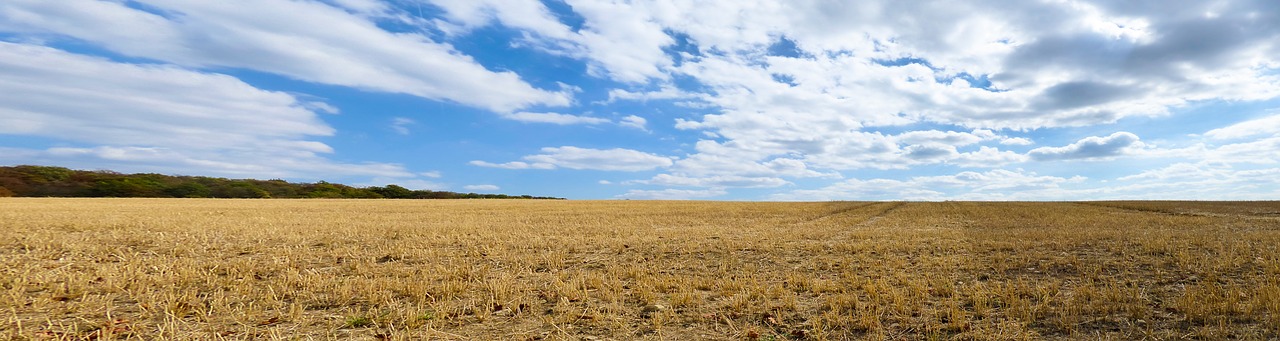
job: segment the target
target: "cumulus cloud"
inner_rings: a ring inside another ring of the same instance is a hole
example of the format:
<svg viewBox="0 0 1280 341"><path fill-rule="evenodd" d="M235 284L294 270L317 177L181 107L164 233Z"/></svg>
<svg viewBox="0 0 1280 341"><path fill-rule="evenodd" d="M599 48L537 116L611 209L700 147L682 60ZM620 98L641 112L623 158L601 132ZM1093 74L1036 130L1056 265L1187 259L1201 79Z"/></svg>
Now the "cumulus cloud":
<svg viewBox="0 0 1280 341"><path fill-rule="evenodd" d="M286 156L326 164L338 164L322 157L333 149L315 140L335 133L315 115L339 111L335 107L261 89L204 70L244 69L368 91L406 94L490 110L509 120L562 125L611 125L648 131L656 116L592 117L574 106L572 85L549 89L510 71L488 67L450 45L491 24L515 30L509 46L578 61L599 84L616 87L591 105L645 105L648 100L686 110L673 117L682 137L679 156L674 158L630 149L549 148L510 162L471 161L473 166L514 169L582 169L665 173L633 183L707 190L635 191L632 196L712 197L728 188L785 186L797 180L845 179L815 192L787 192L831 197L868 196L899 191L912 198L1002 197L962 179L1042 179L1029 187L1037 198L1116 194L1106 189L1066 189L1053 186L1076 183L1071 176L1047 177L1028 171L998 172L1012 166L1036 169L1041 163L1065 160L1114 160L1127 157L1178 158L1181 166L1123 178L1136 194L1159 185L1147 182L1172 179L1175 171L1210 170L1224 185L1238 179L1267 173L1280 159L1280 117L1274 113L1205 132L1199 144L1175 143L1180 149L1158 149L1126 131L1104 136L1078 136L1075 143L1032 148L1046 129L1114 124L1175 115L1193 105L1275 100L1280 90L1280 4L1243 0L1149 6L1113 1L1014 1L917 4L897 1L649 2L566 0L556 14L539 0L431 0L436 17L420 18L416 3L368 0L293 1L266 0L253 3L250 12L244 2L159 1L15 0L0 4L0 31L26 40L82 43L137 59L168 63L176 66L134 65L121 89L104 89L106 108L124 108L129 98L109 91L141 93L148 72L201 79L199 86L166 79L155 82L158 93L189 92L198 87L217 89L207 101L182 94L157 100L157 114L144 109L115 123L92 122L75 103L46 103L67 95L19 83L41 78L72 79L47 68L30 75L12 70L39 69L29 56L5 57L7 88L8 114L0 114L0 133L50 137L88 144L47 150L12 150L8 154L59 158L80 155L127 160L182 156L193 163ZM843 177L866 170L913 170L958 168L954 177L867 179ZM91 76L68 82L93 104L99 87ZM212 130L172 123L191 120L226 129L214 139ZM406 173L394 165L373 164L353 169ZM390 129L407 135L411 122L393 122ZM54 117L68 123L57 132L48 126ZM1165 144L1167 137L1145 132L1143 138ZM190 140L173 138L182 129L192 131ZM219 118L204 109L233 113ZM193 146L212 140L213 149ZM266 112L255 119L240 113Z"/></svg>
<svg viewBox="0 0 1280 341"><path fill-rule="evenodd" d="M925 164L948 164L966 167L996 167L1019 162L1119 156L1129 136L1116 136L1097 146L1082 140L1073 150L1048 148L1023 156L997 147L1033 145L1030 138L1002 136L996 132L1115 123L1125 117L1163 115L1194 102L1217 100L1259 100L1280 96L1280 78L1277 74L1280 30L1267 23L1278 20L1274 6L1242 1L1160 8L1126 6L1111 2L1033 2L955 3L918 6L888 1L869 1L855 5L814 2L733 3L729 2L570 4L581 14L590 32L610 32L645 38L625 39L632 47L585 43L586 57L606 70L603 74L625 82L649 81L653 86L610 91L610 101L695 98L717 110L710 115L677 121L677 129L701 131L717 139L698 142L699 152L687 156L676 165L703 173L731 173L780 156L800 160L810 169L848 170L868 168L903 169ZM923 130L892 135L881 130L934 123L983 130L991 134ZM684 77L698 83L693 88L666 85L671 77ZM616 14L622 6L631 16L619 21ZM704 142L718 144L715 152L703 151ZM616 58L621 51L638 53L630 58ZM734 15L708 16L693 13L730 13Z"/></svg>
<svg viewBox="0 0 1280 341"><path fill-rule="evenodd" d="M0 4L0 31L56 34L86 41L125 55L159 60L191 67L221 67L242 68L277 74L305 81L376 91L407 94L430 99L446 100L499 112L507 112L535 105L563 106L572 102L569 93L535 88L513 72L489 70L451 46L414 33L395 33L384 30L371 18L320 2L304 1L267 0L250 3L234 1L138 1L161 15L131 7L121 2L86 0L55 1L15 0ZM343 2L347 8L379 10L380 6L364 2ZM317 23L323 23L324 29L317 29Z"/></svg>
<svg viewBox="0 0 1280 341"><path fill-rule="evenodd" d="M670 158L634 150L618 148L605 150L564 146L562 147L547 147L541 149L542 154L529 155L522 158L529 162L516 161L498 164L482 161L472 161L471 164L476 166L515 169L547 169L562 168L586 170L619 171L642 171L671 166L673 162Z"/></svg>
<svg viewBox="0 0 1280 341"><path fill-rule="evenodd" d="M976 131L972 133L950 131L928 130L922 131L912 131L903 133L897 136L899 143L912 144L937 143L955 146L964 146L980 142L987 139L993 138L994 134L989 131Z"/></svg>
<svg viewBox="0 0 1280 341"><path fill-rule="evenodd" d="M1138 136L1127 132L1118 132L1105 137L1088 137L1066 146L1060 147L1042 147L1031 150L1028 154L1032 159L1039 161L1073 160L1078 159L1103 159L1122 155L1143 146Z"/></svg>

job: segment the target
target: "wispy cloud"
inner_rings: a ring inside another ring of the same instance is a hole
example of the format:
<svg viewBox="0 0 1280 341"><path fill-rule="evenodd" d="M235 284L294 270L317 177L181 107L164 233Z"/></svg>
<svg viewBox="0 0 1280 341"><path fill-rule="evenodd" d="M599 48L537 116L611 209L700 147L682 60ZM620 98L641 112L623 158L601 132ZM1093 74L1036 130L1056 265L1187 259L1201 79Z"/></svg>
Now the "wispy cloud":
<svg viewBox="0 0 1280 341"><path fill-rule="evenodd" d="M562 168L586 170L621 171L642 171L671 166L673 162L670 158L634 150L617 148L605 150L568 146L541 148L542 153L522 157L527 162L517 161L498 164L482 161L471 161L470 164L485 167L516 169L547 169Z"/></svg>
<svg viewBox="0 0 1280 341"><path fill-rule="evenodd" d="M470 185L464 186L464 189L471 191L496 191L500 189L500 187L495 185L487 184L482 184L478 185Z"/></svg>
<svg viewBox="0 0 1280 341"><path fill-rule="evenodd" d="M417 122L409 118L401 117L396 117L392 119L391 127L392 130L401 135L409 135L411 132L409 128Z"/></svg>
<svg viewBox="0 0 1280 341"><path fill-rule="evenodd" d="M610 121L606 119L593 117L554 113L514 112L516 113L506 113L501 115L503 118L516 121L531 123L547 123L561 125L585 124L589 125L609 123Z"/></svg>

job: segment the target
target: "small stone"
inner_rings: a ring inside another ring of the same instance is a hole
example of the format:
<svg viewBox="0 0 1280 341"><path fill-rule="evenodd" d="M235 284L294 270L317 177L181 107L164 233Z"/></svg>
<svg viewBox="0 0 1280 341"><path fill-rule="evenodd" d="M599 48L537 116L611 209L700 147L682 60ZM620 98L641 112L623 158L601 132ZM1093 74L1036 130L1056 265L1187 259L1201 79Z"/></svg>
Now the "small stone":
<svg viewBox="0 0 1280 341"><path fill-rule="evenodd" d="M654 304L652 305L648 305L643 308L641 312L641 316L646 318L650 317L655 313L666 309L666 307L662 305L658 304Z"/></svg>

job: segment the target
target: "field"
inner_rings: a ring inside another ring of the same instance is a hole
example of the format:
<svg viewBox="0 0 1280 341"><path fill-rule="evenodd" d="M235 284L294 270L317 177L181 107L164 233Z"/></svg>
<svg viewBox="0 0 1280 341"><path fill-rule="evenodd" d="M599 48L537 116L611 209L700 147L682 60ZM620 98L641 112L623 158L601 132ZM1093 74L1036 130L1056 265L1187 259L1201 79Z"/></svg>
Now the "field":
<svg viewBox="0 0 1280 341"><path fill-rule="evenodd" d="M480 200L3 199L0 207L0 340L179 339L557 340L708 339L737 340L966 339L1277 339L1280 329L1280 202L901 203L897 202L784 203Z"/></svg>

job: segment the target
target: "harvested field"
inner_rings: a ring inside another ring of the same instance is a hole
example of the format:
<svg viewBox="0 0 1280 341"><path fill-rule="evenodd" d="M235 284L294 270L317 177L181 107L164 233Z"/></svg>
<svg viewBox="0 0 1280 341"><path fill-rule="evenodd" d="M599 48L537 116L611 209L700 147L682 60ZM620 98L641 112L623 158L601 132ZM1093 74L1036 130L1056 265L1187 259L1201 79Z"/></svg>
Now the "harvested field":
<svg viewBox="0 0 1280 341"><path fill-rule="evenodd" d="M0 198L0 339L188 339L553 340L710 339L733 340L966 339L1280 339L1280 202L1082 202L1078 203L878 202L773 203L624 201L86 199Z"/></svg>

